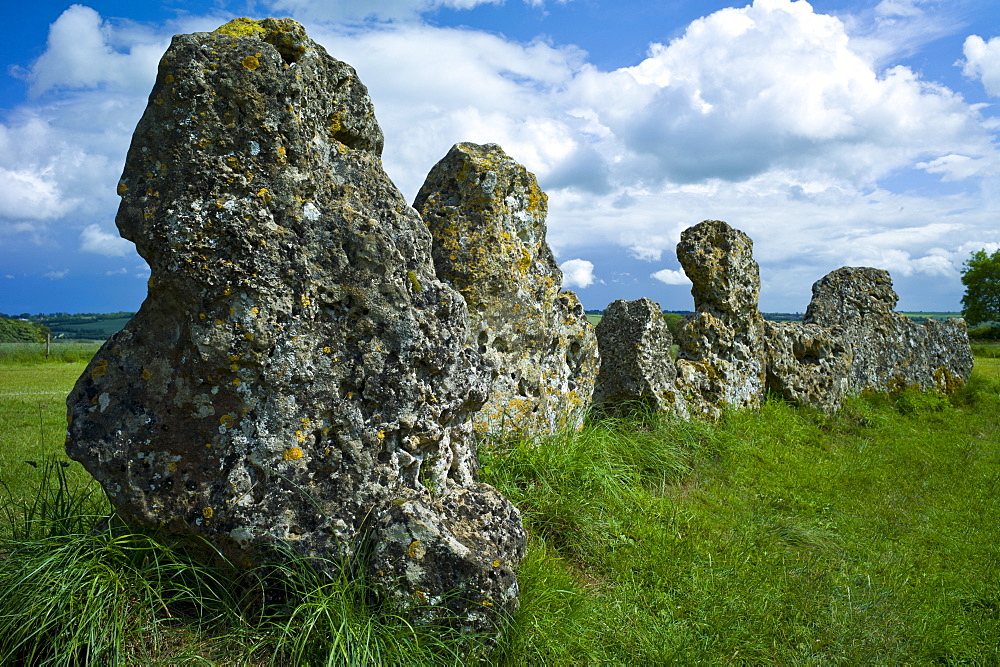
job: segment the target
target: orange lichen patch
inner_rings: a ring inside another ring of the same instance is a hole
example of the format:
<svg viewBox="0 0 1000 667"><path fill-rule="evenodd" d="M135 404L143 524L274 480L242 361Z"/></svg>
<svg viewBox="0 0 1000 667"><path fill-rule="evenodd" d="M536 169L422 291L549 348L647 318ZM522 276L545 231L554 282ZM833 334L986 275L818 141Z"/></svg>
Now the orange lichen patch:
<svg viewBox="0 0 1000 667"><path fill-rule="evenodd" d="M241 64L248 70L252 71L257 69L260 65L259 61L257 57L253 55L249 55L242 59Z"/></svg>
<svg viewBox="0 0 1000 667"><path fill-rule="evenodd" d="M128 186L124 182L120 182L117 187L117 194L120 196L124 196L128 190Z"/></svg>
<svg viewBox="0 0 1000 667"><path fill-rule="evenodd" d="M152 374L150 370L148 369L143 369L142 373L141 371L141 376L143 380L148 380L150 379Z"/></svg>
<svg viewBox="0 0 1000 667"><path fill-rule="evenodd" d="M213 508L209 507L203 507L201 511L204 518L209 519L213 517L214 513Z"/></svg>
<svg viewBox="0 0 1000 667"><path fill-rule="evenodd" d="M285 450L283 454L284 460L288 461L300 459L304 456L302 449L298 447L290 447Z"/></svg>
<svg viewBox="0 0 1000 667"><path fill-rule="evenodd" d="M227 428L232 428L235 422L234 416L229 414L225 414L220 417L220 426Z"/></svg>
<svg viewBox="0 0 1000 667"><path fill-rule="evenodd" d="M421 540L412 541L407 550L408 556L413 559L419 559L423 557L426 552L426 549Z"/></svg>
<svg viewBox="0 0 1000 667"><path fill-rule="evenodd" d="M101 359L91 370L91 378L95 379L106 375L108 366L108 360Z"/></svg>

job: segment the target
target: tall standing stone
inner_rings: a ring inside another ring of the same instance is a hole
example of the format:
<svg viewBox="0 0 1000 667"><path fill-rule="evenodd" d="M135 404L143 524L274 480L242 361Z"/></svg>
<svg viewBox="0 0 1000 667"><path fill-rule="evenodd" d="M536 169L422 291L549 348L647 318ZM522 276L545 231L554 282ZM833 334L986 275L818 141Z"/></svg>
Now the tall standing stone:
<svg viewBox="0 0 1000 667"><path fill-rule="evenodd" d="M692 285L695 313L683 321L678 332L677 386L682 396L688 399L689 412L716 417L722 404L738 408L759 406L764 395L766 373L763 337L764 321L758 309L759 268L752 254L753 242L747 235L721 221L707 220L683 231L677 247L677 256Z"/></svg>
<svg viewBox="0 0 1000 667"><path fill-rule="evenodd" d="M598 366L596 338L576 294L560 290L562 274L545 239L547 200L533 175L495 144L459 143L433 167L413 203L427 224L434 239L433 257L438 276L462 293L469 307L472 343L496 368L492 397L476 417L476 430L516 430L530 434L544 434L579 426L590 401Z"/></svg>
<svg viewBox="0 0 1000 667"><path fill-rule="evenodd" d="M261 545L284 541L301 554L336 559L371 553L370 575L391 597L411 609L446 596L460 623L481 631L516 604L515 570L525 545L518 511L493 488L476 483L472 416L486 399L489 371L480 354L468 347L468 315L461 295L435 278L429 231L383 171L380 159L383 139L366 89L350 66L331 57L293 21L236 19L213 32L176 36L161 62L148 107L136 129L117 191L123 196L116 223L152 268L148 296L135 318L98 352L68 398L70 423L66 451L96 477L123 518L136 525L205 538L237 563Z"/></svg>

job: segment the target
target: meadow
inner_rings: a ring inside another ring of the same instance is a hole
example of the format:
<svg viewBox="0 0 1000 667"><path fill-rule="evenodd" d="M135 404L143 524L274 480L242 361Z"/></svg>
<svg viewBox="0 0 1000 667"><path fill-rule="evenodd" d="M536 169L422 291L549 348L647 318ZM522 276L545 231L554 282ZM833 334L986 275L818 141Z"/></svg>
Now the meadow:
<svg viewBox="0 0 1000 667"><path fill-rule="evenodd" d="M107 513L106 502L79 465L62 454L66 396L85 362L0 359L0 664L176 664L390 664L765 663L996 664L1000 654L1000 367L986 349L969 384L950 398L915 391L857 396L833 417L773 400L757 411L728 412L718 423L676 421L641 412L619 419L592 419L584 430L532 442L512 436L482 442L482 478L508 495L521 510L530 536L528 555L521 568L521 607L496 644L431 628L412 628L387 609L376 607L361 579L318 581L307 563L277 555L269 567L243 574L197 565L180 546L117 526L91 531L97 516Z"/></svg>

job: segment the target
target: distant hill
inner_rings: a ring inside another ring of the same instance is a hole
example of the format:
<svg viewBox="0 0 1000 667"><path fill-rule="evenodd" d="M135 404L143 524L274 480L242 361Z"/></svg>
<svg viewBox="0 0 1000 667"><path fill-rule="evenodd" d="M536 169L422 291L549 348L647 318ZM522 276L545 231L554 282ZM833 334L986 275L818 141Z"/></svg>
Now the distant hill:
<svg viewBox="0 0 1000 667"><path fill-rule="evenodd" d="M52 333L53 339L74 339L105 340L122 329L135 313L123 311L109 314L91 313L70 314L62 312L58 313L33 315L25 314L18 315L16 320L6 320L17 322L24 325L36 325ZM45 340L44 332L41 337L41 343ZM0 317L7 317L1 313Z"/></svg>

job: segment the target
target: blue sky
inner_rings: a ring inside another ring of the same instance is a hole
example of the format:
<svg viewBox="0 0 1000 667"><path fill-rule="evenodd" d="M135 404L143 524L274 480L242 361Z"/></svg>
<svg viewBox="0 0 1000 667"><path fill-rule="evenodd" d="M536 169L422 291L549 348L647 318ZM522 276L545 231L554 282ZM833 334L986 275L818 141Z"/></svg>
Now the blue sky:
<svg viewBox="0 0 1000 667"><path fill-rule="evenodd" d="M534 173L549 196L549 240L565 273L564 285L578 292L586 308L602 308L615 298L651 297L667 309L689 309L692 298L673 251L682 229L707 218L722 219L752 236L762 276L761 309L801 313L809 301L811 283L839 266L873 266L890 270L905 310L959 310L961 265L974 249L1000 249L1000 17L995 0L756 0L750 4L707 1L553 0L374 0L363 2L308 0L126 2L113 0L76 4L43 0L4 7L8 30L0 49L0 313L135 311L144 297L148 267L115 229L116 187L133 128L142 112L160 56L174 33L210 30L236 16L292 16L334 56L355 66L371 93L386 139L385 168L411 202L429 169L456 141L496 142Z"/></svg>

